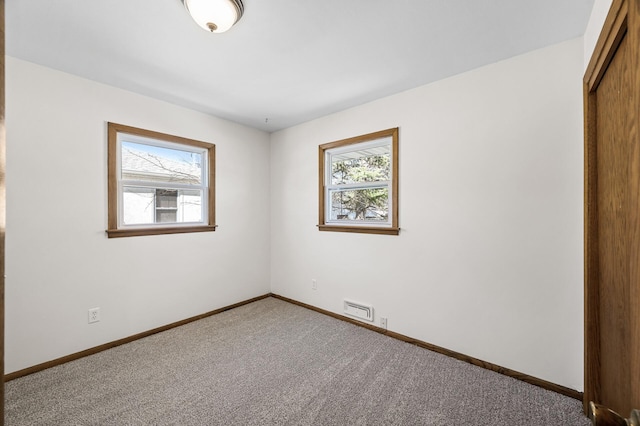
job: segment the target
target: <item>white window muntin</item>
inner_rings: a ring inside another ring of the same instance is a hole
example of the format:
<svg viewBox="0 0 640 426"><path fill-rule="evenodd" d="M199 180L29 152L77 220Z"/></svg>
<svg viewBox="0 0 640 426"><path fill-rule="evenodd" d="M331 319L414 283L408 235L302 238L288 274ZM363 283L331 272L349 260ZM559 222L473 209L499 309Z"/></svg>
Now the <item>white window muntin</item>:
<svg viewBox="0 0 640 426"><path fill-rule="evenodd" d="M170 142L157 139L124 133L119 132L117 136L117 165L118 209L118 228L134 228L165 227L207 225L208 209L208 175L209 160L207 149L189 145ZM122 179L122 142L128 142L146 145L173 150L196 153L201 156L201 184L186 184L174 182L170 183L141 180ZM154 189L163 189L178 190L182 189L197 190L201 193L201 221L194 222L128 224L123 224L124 212L123 190L124 186Z"/></svg>
<svg viewBox="0 0 640 426"><path fill-rule="evenodd" d="M390 176L393 176L393 161L392 136L376 139L376 140L351 144L335 148L325 150L325 193L324 197L325 201L325 219L326 223L340 226L371 226L388 227L392 226L392 210L391 201L393 195L391 181L381 181L332 185L332 173L333 157L346 153L366 150L385 146L389 146L390 164ZM386 221L360 221L331 219L332 203L331 192L348 190L369 189L372 188L386 188L388 192L387 205L387 211L388 213Z"/></svg>

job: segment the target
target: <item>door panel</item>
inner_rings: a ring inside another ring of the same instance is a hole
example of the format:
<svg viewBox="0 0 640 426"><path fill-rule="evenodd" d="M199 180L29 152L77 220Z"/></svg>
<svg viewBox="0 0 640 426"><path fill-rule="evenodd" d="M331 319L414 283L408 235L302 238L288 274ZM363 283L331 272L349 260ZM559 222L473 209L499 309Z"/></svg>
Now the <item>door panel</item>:
<svg viewBox="0 0 640 426"><path fill-rule="evenodd" d="M600 348L601 376L608 378L601 383L601 399L598 403L614 408L629 395L630 359L630 334L627 329L630 293L628 228L631 224L629 214L629 170L630 146L628 136L629 120L628 113L628 97L625 92L629 84L627 36L622 41L597 90L597 117L598 129L596 137L597 165L597 200L599 251L599 272L600 302L599 317L601 333ZM624 414L631 408L625 406Z"/></svg>
<svg viewBox="0 0 640 426"><path fill-rule="evenodd" d="M638 121L640 117L640 0L614 0L595 51L585 75L585 396L585 410L590 401L604 405L624 415L640 405L640 224L640 138L638 132Z"/></svg>

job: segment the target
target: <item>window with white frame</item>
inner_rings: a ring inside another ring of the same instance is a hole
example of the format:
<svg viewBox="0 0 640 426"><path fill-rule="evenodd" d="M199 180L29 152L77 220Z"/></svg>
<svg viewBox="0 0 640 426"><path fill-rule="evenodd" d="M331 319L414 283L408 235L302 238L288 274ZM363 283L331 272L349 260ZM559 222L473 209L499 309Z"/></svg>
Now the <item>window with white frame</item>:
<svg viewBox="0 0 640 426"><path fill-rule="evenodd" d="M320 218L318 227L322 231L333 231L387 234L397 235L399 233L398 220L398 127L378 132L320 145L319 150L320 162Z"/></svg>
<svg viewBox="0 0 640 426"><path fill-rule="evenodd" d="M214 172L215 146L212 144L113 123L108 123L109 188L108 237L115 237L209 231L215 230L214 216Z"/></svg>

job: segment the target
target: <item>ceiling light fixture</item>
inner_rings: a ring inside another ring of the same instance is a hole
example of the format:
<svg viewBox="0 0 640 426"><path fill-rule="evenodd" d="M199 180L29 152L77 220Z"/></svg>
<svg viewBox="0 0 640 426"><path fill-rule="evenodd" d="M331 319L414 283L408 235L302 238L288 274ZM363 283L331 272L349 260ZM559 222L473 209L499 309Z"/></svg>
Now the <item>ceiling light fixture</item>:
<svg viewBox="0 0 640 426"><path fill-rule="evenodd" d="M208 31L215 33L221 33L228 30L242 17L244 9L242 0L182 0L183 4L194 20L199 26Z"/></svg>

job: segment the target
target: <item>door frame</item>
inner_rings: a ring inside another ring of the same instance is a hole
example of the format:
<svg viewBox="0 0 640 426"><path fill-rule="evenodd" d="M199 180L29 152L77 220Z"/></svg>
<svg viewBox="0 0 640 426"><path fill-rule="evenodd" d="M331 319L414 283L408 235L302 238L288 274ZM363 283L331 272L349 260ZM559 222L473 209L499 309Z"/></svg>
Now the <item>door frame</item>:
<svg viewBox="0 0 640 426"><path fill-rule="evenodd" d="M597 106L596 91L623 38L630 35L629 43L638 42L640 35L631 34L629 27L629 10L637 12L640 0L613 0L594 51L586 70L583 82L584 106L584 307L584 389L583 405L587 414L589 401L601 402L600 347L600 336L599 253L597 197L597 155L596 148L597 126L596 118ZM633 254L640 247L630 247ZM631 200L636 201L637 196L631 193Z"/></svg>
<svg viewBox="0 0 640 426"><path fill-rule="evenodd" d="M5 235L6 201L5 179L6 161L5 156L6 150L5 105L5 4L5 0L0 0L0 426L4 426L4 321L5 267Z"/></svg>

